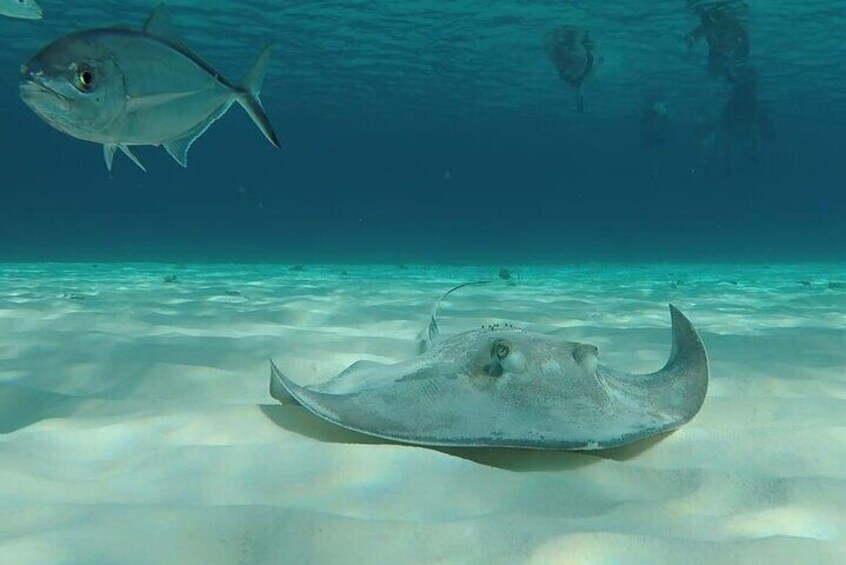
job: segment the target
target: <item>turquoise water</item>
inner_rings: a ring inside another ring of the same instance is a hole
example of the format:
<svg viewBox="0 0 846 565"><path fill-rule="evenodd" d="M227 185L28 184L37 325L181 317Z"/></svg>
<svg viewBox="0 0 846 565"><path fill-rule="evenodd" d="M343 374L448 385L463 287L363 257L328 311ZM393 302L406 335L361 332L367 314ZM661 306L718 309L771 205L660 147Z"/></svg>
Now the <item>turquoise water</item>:
<svg viewBox="0 0 846 565"><path fill-rule="evenodd" d="M48 3L43 21L0 20L6 47L0 61L0 128L9 140L0 157L9 173L0 210L0 259L353 262L361 260L476 261L646 260L657 259L831 260L843 258L846 205L840 185L846 175L838 144L844 133L842 73L846 60L840 30L846 25L846 10L838 2L749 2L750 65L758 75L758 99L772 130L755 159L747 145L738 141L730 174L726 169L719 120L735 89L724 77L708 78L706 42L689 52L684 38L699 22L680 0L661 2L332 2L175 2L169 10L182 39L234 82L240 79L266 41L276 46L261 97L284 146L275 151L237 107L216 124L192 147L190 168L183 170L160 148L143 147L135 150L150 171L145 175L120 155L111 176L104 170L100 148L53 131L19 101L18 69L39 47L72 30L121 23L139 28L152 6L148 2ZM584 86L586 113L575 112L573 90L559 78L543 47L543 36L558 25L585 26L595 43L597 69ZM646 144L641 122L644 102L661 100L669 112L664 144ZM717 141L703 141L697 123L717 130Z"/></svg>

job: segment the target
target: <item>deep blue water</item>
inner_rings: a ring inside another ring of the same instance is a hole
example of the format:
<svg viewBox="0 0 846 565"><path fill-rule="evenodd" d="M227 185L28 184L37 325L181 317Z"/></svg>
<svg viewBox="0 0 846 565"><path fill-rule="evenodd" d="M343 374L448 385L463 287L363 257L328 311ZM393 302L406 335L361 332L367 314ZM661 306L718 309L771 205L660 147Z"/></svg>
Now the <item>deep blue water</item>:
<svg viewBox="0 0 846 565"><path fill-rule="evenodd" d="M234 107L194 145L184 170L159 147L135 150L150 172L144 174L119 153L111 175L104 167L101 148L53 130L23 105L18 96L18 68L37 48L67 32L121 22L140 27L152 3L133 1L87 3L42 1L46 19L36 22L0 18L4 49L0 61L0 163L5 177L0 185L0 260L86 260L491 261L682 259L807 260L844 259L846 203L844 91L846 7L843 2L816 0L797 6L784 2L750 2L751 63L759 74L759 97L771 120L774 136L756 158L740 149L729 172L720 148L702 154L693 133L696 117L708 113L716 122L733 88L726 79L706 77L707 46L702 41L690 55L683 38L698 22L681 1L637 2L434 2L171 2L171 14L186 43L234 81L240 80L261 46L272 39L277 46L261 98L283 144L280 150L270 147L240 108ZM573 92L560 79L541 46L544 33L562 23L589 27L600 59L594 80L585 84L585 114L576 113ZM641 132L641 108L649 93L665 100L670 114L666 144L648 148Z"/></svg>

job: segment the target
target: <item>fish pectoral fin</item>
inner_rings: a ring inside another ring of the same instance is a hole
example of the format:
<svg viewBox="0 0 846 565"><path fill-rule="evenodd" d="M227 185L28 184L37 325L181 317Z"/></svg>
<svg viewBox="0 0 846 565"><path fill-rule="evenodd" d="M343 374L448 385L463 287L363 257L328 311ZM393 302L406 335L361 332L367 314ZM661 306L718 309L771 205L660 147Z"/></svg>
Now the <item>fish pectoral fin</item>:
<svg viewBox="0 0 846 565"><path fill-rule="evenodd" d="M143 165L131 151L126 144L103 144L104 153L104 157L107 168L107 170L111 171L115 152L119 149L135 163L142 171L147 172L146 168Z"/></svg>
<svg viewBox="0 0 846 565"><path fill-rule="evenodd" d="M193 143L216 121L228 110L232 103L231 101L222 105L186 134L179 138L174 139L162 142L161 144L172 157L183 167L187 167L187 160L188 152Z"/></svg>
<svg viewBox="0 0 846 565"><path fill-rule="evenodd" d="M186 98L194 96L203 96L208 90L190 90L188 91L165 92L159 93L149 94L142 96L131 96L127 97L127 111L136 112L142 111L151 108L165 106Z"/></svg>

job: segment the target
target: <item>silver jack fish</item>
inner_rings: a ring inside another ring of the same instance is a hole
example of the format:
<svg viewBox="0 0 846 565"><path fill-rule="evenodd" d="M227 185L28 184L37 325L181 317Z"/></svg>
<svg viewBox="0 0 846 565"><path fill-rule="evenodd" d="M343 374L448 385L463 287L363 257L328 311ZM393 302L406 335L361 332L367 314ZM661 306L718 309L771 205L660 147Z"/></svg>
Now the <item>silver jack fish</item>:
<svg viewBox="0 0 846 565"><path fill-rule="evenodd" d="M170 22L164 5L160 5L152 12L142 31L119 28L104 28L71 33L45 47L23 66L20 89L22 99L34 112L53 127L76 138L103 145L106 165L110 171L115 152L119 149L144 171L144 166L130 150L130 146L145 145L162 146L184 168L187 164L187 154L192 144L236 102L244 109L271 144L279 148L279 142L259 99L259 92L270 54L270 46L265 47L241 84L233 84L180 42L170 30Z"/></svg>
<svg viewBox="0 0 846 565"><path fill-rule="evenodd" d="M0 0L0 15L16 18L36 20L42 18L43 14L42 10L35 0Z"/></svg>

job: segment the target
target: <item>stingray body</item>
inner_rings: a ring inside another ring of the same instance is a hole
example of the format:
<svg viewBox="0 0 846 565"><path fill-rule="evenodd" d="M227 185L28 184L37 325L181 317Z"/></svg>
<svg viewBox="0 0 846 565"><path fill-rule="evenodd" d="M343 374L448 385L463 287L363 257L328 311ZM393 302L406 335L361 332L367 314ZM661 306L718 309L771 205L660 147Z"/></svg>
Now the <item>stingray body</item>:
<svg viewBox="0 0 846 565"><path fill-rule="evenodd" d="M673 341L669 362L656 373L641 375L622 373L599 364L597 347L535 332L495 326L466 332L440 340L434 313L428 331L426 352L413 359L392 365L360 360L326 383L301 387L288 378L271 362L271 396L283 402L293 399L317 416L342 427L377 437L425 446L481 447L591 450L619 446L674 429L689 421L699 410L706 395L709 370L705 347L690 321L676 308L670 305Z"/></svg>

